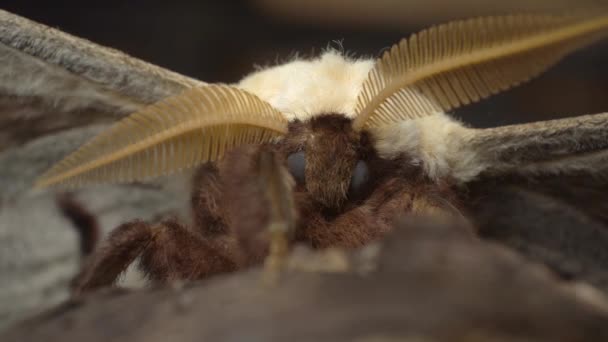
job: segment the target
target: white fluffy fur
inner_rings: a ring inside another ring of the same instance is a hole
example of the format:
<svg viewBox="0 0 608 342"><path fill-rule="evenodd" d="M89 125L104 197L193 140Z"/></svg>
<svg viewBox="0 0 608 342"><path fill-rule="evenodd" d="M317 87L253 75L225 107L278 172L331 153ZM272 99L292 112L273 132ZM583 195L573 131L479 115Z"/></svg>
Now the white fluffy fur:
<svg viewBox="0 0 608 342"><path fill-rule="evenodd" d="M350 59L335 51L329 51L319 58L311 60L298 60L251 74L239 83L239 87L257 95L285 114L289 120L298 119L304 121L316 115L327 113L339 113L351 118L355 116L356 99L367 76L374 64L374 60L356 60ZM468 181L477 175L483 168L475 162L475 154L462 148L462 137L469 131L459 123L441 112L431 116L374 129L372 132L378 140L376 147L382 157L391 158L403 154L413 157L415 161L421 163L430 177L435 178L449 177L462 181Z"/></svg>
<svg viewBox="0 0 608 342"><path fill-rule="evenodd" d="M476 177L485 167L480 161L476 153L463 145L465 138L473 132L457 121L442 113L437 113L430 116L402 122L392 125L381 127L371 130L377 141L376 148L381 156L385 158L392 158L404 153L414 158L414 162L420 162L430 178L449 178L461 182L466 182Z"/></svg>
<svg viewBox="0 0 608 342"><path fill-rule="evenodd" d="M298 60L282 65L263 70L252 74L241 81L238 86L243 89L253 93L270 104L275 108L284 113L290 121L297 119L304 121L313 116L324 113L340 113L352 118L355 114L356 98L368 73L373 66L374 60L354 60L346 57L334 50L327 52L319 58L311 60Z"/></svg>

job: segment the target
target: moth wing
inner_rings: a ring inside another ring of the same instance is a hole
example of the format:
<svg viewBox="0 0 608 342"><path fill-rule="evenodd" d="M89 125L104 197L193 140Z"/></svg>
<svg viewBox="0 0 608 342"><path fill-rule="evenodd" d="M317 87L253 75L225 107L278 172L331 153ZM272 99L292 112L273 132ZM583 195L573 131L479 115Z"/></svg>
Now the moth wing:
<svg viewBox="0 0 608 342"><path fill-rule="evenodd" d="M608 114L595 114L565 119L479 130L473 130L463 145L476 152L478 165L484 165L483 170L477 178L466 185L466 206L470 216L482 236L497 240L518 250L533 259L545 263L564 277L586 280L608 292L608 186Z"/></svg>
<svg viewBox="0 0 608 342"><path fill-rule="evenodd" d="M463 139L462 146L475 154L476 161L482 176L497 177L508 175L516 175L532 177L547 175L573 175L580 174L592 177L599 177L606 174L608 166L608 113L602 113L555 120L485 129L470 129Z"/></svg>
<svg viewBox="0 0 608 342"><path fill-rule="evenodd" d="M143 106L180 92L187 88L203 85L200 81L170 71L129 56L119 51L104 47L2 10L0 10L0 125L0 151L12 146L21 144L45 134L65 129L98 123L115 121L119 117L135 111Z"/></svg>
<svg viewBox="0 0 608 342"><path fill-rule="evenodd" d="M13 319L33 309L32 302L41 308L56 304L66 293L69 281L74 271L77 244L69 223L56 208L53 191L31 193L32 181L52 164L98 133L110 123L149 104L204 83L142 61L115 50L104 47L0 10L0 190L0 231L9 238L0 243L1 257L5 262L0 267L0 273L5 279L14 280L0 290L0 297L17 299L11 304L0 309L0 316ZM104 186L91 193L81 192L76 194L77 200L92 211L106 230L123 221L136 218L151 219L157 214L178 212L183 205L176 194L182 190L181 183L174 187L166 181L148 186ZM52 276L40 278L41 267ZM41 292L49 291L57 295L43 296ZM42 298L33 302L26 298ZM29 286L23 286L24 278Z"/></svg>

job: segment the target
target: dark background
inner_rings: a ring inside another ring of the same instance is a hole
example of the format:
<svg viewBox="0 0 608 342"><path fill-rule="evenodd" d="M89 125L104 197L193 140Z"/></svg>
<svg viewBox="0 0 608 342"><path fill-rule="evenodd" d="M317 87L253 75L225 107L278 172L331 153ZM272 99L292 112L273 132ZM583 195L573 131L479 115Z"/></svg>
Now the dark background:
<svg viewBox="0 0 608 342"><path fill-rule="evenodd" d="M363 1L327 0L321 1L307 0L161 1L157 0L89 1L19 1L0 1L1 8L102 44L113 47L150 62L208 82L235 82L254 69L255 65L272 65L289 59L295 54L305 57L317 55L328 46L339 47L356 56L379 56L381 51L411 33L428 26L449 20L484 14L518 12L523 9L534 10L545 7L572 8L580 7L584 0L576 1L576 6L565 0L499 2L472 0L451 1L431 0L377 0ZM608 111L608 44L604 42L575 54L533 82L475 105L459 109L454 115L474 125L481 127Z"/></svg>

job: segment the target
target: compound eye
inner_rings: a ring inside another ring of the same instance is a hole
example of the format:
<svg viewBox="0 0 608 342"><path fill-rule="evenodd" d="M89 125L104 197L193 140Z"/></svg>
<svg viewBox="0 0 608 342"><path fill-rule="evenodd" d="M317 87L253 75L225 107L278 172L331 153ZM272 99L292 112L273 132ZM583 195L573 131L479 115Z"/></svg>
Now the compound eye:
<svg viewBox="0 0 608 342"><path fill-rule="evenodd" d="M289 171L297 182L300 184L305 184L305 172L306 162L305 153L302 151L291 154L287 158L287 164Z"/></svg>
<svg viewBox="0 0 608 342"><path fill-rule="evenodd" d="M359 160L356 165L353 171L350 182L349 193L351 196L355 196L360 193L365 186L369 180L369 169L366 162Z"/></svg>

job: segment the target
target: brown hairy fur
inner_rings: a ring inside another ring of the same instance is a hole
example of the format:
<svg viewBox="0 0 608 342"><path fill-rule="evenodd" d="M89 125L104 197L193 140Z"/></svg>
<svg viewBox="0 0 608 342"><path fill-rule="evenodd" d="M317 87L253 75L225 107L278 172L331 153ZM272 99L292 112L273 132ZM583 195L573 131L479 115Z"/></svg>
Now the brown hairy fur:
<svg viewBox="0 0 608 342"><path fill-rule="evenodd" d="M116 279L138 256L142 251L148 247L152 238L151 230L149 225L141 221L133 221L121 225L114 230L105 242L87 261L84 268L74 281L74 293L78 294L85 291L112 284Z"/></svg>
<svg viewBox="0 0 608 342"><path fill-rule="evenodd" d="M142 268L151 279L163 282L181 280L197 279L212 274L234 270L236 266L230 253L219 240L206 240L198 234L193 232L174 220L168 220L154 227L151 233L152 237L150 245L142 254L140 263Z"/></svg>
<svg viewBox="0 0 608 342"><path fill-rule="evenodd" d="M205 236L211 236L226 233L226 225L219 201L221 191L219 181L218 169L213 163L208 163L197 169L193 179L193 189L191 197L191 202L192 208L200 208L200 210L193 209L194 223L196 227L205 227L199 231Z"/></svg>
<svg viewBox="0 0 608 342"><path fill-rule="evenodd" d="M113 231L105 243L88 261L80 275L74 281L74 295L113 284L117 279L137 257L141 256L139 268L151 279L158 282L198 279L213 274L235 270L234 258L228 255L233 248L228 248L218 240L205 240L199 233L193 232L174 220L168 220L154 226L138 220L122 224Z"/></svg>
<svg viewBox="0 0 608 342"><path fill-rule="evenodd" d="M264 184L258 181L260 177L256 163L256 157L260 150L258 146L246 146L230 153L226 157L220 164L221 183L223 188L222 196L218 199L222 205L228 226L226 229L231 231L239 242L241 249L238 254L241 258L241 263L250 264L261 262L268 251L268 232L264 229L269 222L269 202L264 194ZM250 258L245 257L243 252Z"/></svg>
<svg viewBox="0 0 608 342"><path fill-rule="evenodd" d="M427 178L420 167L403 156L396 160L386 160L379 157L374 149L370 134L352 131L351 120L340 115L330 114L317 117L307 122L293 122L286 138L275 144L238 147L230 151L220 161L200 167L194 176L191 200L195 227L189 228L172 219L153 226L139 221L122 225L112 233L107 243L94 254L77 282L76 293L111 284L128 265L141 255L140 267L153 281L164 282L198 279L260 263L269 253L269 238L270 208L275 205L266 195L268 185L262 179L258 165L261 152L271 152L284 168L289 154L301 151L306 153L305 183L296 185L292 194L297 212L296 232L291 238L292 243L303 243L315 248L336 246L354 248L364 245L381 237L392 229L396 219L407 214L460 215L449 183L436 182ZM369 166L369 181L355 194L347 193L354 167L358 161L364 161Z"/></svg>
<svg viewBox="0 0 608 342"><path fill-rule="evenodd" d="M308 123L309 130L304 134L308 135L305 146L306 156L306 187L311 196L322 205L329 208L338 208L346 201L352 171L359 156L359 146L360 136L351 128L351 120L341 115L326 115L312 118Z"/></svg>

